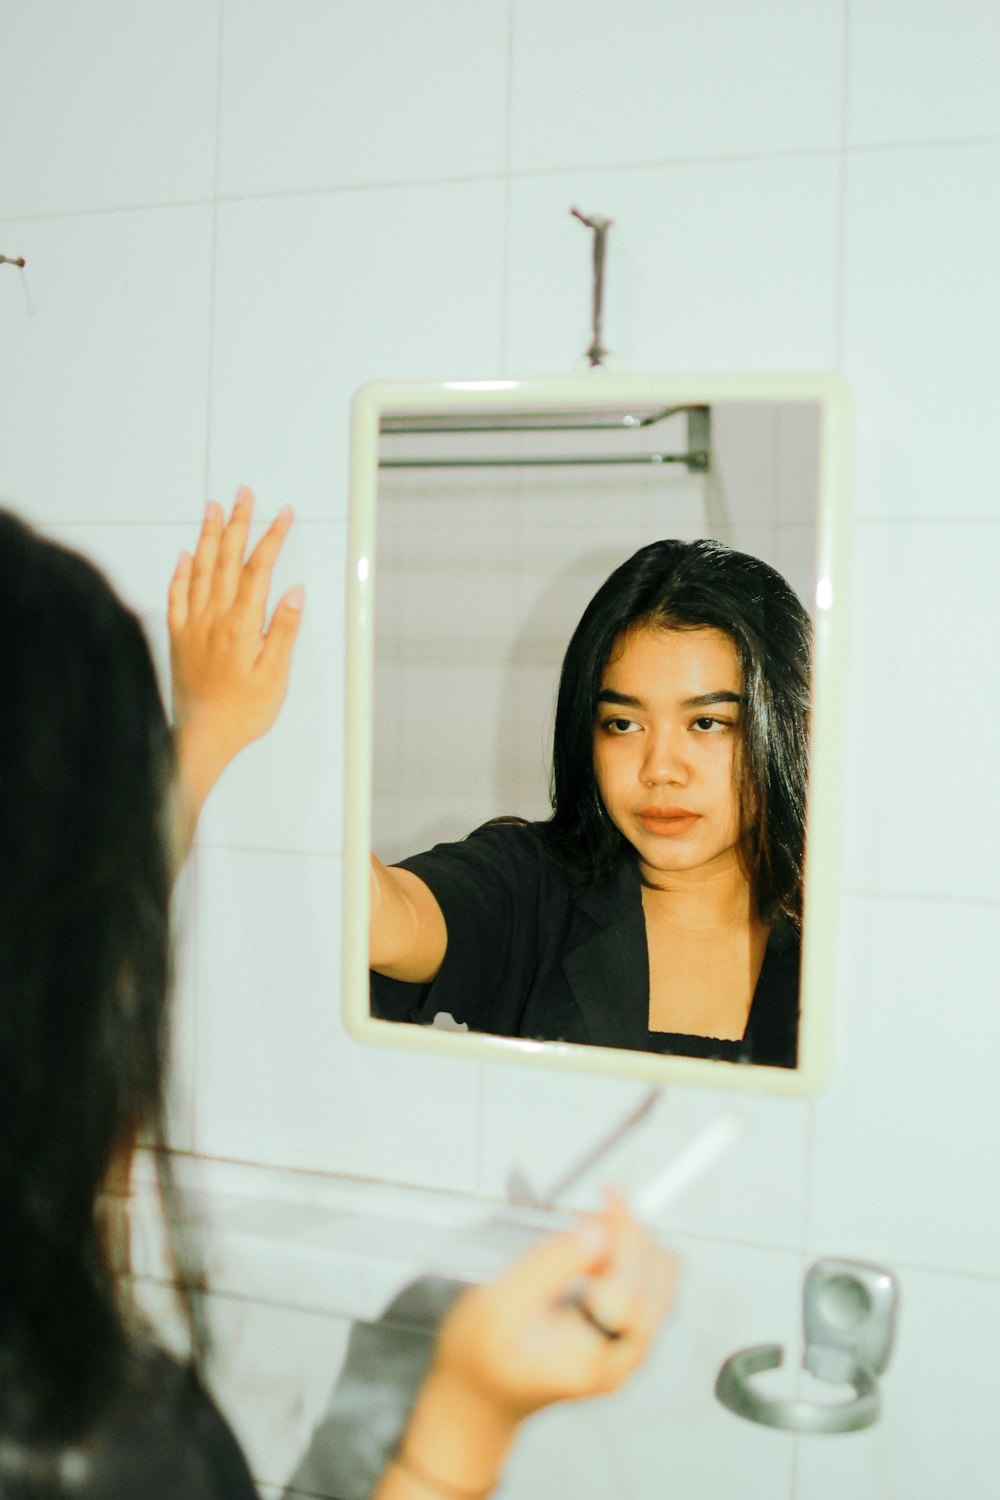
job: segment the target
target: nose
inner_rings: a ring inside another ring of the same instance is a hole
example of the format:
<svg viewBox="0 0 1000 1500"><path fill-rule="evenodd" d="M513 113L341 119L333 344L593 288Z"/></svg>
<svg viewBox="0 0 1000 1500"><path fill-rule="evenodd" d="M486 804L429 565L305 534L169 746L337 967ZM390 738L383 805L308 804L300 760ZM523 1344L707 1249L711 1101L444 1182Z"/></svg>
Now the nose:
<svg viewBox="0 0 1000 1500"><path fill-rule="evenodd" d="M689 780L690 769L679 738L669 729L665 728L649 735L646 745L646 750L640 770L640 778L643 784L650 787L656 786L685 785Z"/></svg>

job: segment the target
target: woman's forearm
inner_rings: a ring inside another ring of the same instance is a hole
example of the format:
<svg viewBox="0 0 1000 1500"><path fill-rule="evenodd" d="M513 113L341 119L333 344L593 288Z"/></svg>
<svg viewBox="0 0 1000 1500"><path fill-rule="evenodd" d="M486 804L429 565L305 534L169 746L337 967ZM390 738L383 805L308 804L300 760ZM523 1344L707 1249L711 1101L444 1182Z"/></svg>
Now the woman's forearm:
<svg viewBox="0 0 1000 1500"><path fill-rule="evenodd" d="M436 1495L445 1500L476 1500L494 1491L519 1424L487 1398L447 1376L432 1372L420 1393L396 1453L371 1500L425 1500Z"/></svg>
<svg viewBox="0 0 1000 1500"><path fill-rule="evenodd" d="M215 746L207 733L188 721L174 727L174 747L176 774L171 812L171 832L175 869L179 870L189 854L200 814L209 793L233 757L220 746Z"/></svg>

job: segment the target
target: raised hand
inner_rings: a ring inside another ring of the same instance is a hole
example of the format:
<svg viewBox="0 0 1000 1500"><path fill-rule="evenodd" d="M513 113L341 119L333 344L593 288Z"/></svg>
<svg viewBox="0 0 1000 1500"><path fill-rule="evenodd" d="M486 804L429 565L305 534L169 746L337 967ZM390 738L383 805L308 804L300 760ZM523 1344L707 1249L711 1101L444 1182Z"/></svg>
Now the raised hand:
<svg viewBox="0 0 1000 1500"><path fill-rule="evenodd" d="M615 1390L640 1363L672 1299L676 1265L629 1213L620 1199L612 1195L605 1215L585 1221L576 1232L544 1241L496 1282L473 1290L458 1302L441 1330L437 1367L454 1374L469 1389L480 1390L517 1420L552 1402Z"/></svg>
<svg viewBox="0 0 1000 1500"><path fill-rule="evenodd" d="M473 1500L492 1491L518 1424L532 1412L555 1402L607 1393L618 1388L643 1360L673 1297L676 1266L612 1194L606 1214L584 1223L576 1233L558 1236L538 1246L495 1283L470 1290L453 1306L440 1331L435 1358L394 1460L376 1491L375 1500L406 1500L427 1492Z"/></svg>
<svg viewBox="0 0 1000 1500"><path fill-rule="evenodd" d="M297 587L284 595L267 623L267 601L273 568L292 521L292 511L285 507L246 559L245 555L253 508L253 493L241 487L228 522L217 504L208 505L195 553L182 553L170 584L168 602L174 716L181 800L178 834L182 849L189 843L200 810L211 787L238 752L269 729L277 717L287 689L293 646L301 619L304 594Z"/></svg>

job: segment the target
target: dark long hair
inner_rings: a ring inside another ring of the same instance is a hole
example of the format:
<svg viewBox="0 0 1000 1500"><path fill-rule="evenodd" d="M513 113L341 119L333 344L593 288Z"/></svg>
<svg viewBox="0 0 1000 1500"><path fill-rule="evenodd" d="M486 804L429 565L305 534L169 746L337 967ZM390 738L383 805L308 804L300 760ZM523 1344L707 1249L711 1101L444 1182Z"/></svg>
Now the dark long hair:
<svg viewBox="0 0 1000 1500"><path fill-rule="evenodd" d="M81 557L38 536L13 516L0 510L0 1246L0 1438L32 1444L70 1442L88 1430L113 1394L136 1344L118 1294L97 1201L111 1169L140 1133L155 1153L168 1205L175 1195L165 1143L164 1085L170 979L168 801L172 770L171 743L149 650L138 620L121 604L102 575ZM200 1324L188 1298L184 1306L197 1347Z"/></svg>
<svg viewBox="0 0 1000 1500"><path fill-rule="evenodd" d="M570 641L562 667L557 701L551 793L553 813L546 829L550 843L567 865L595 880L607 874L630 847L603 808L594 770L593 731L598 695L606 665L625 633L640 625L666 630L717 629L733 641L740 667L745 701L741 719L739 803L742 825L751 829L743 855L761 919L771 922L783 916L797 923L800 917L808 754L811 630L808 614L787 582L768 564L712 540L663 540L644 547L612 573L588 605Z"/></svg>

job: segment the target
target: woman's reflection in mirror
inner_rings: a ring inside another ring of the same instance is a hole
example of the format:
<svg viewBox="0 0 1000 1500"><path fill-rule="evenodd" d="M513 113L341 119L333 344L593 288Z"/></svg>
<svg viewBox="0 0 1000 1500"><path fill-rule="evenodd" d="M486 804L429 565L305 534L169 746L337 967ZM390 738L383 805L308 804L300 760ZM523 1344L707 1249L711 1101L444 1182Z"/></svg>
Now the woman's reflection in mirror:
<svg viewBox="0 0 1000 1500"><path fill-rule="evenodd" d="M642 548L613 573L590 602L571 639L561 670L554 734L551 818L541 823L496 818L459 843L440 845L390 868L372 861L372 1014L427 1025L442 1011L476 1031L787 1067L796 1066L803 850L807 775L811 628L806 610L776 569L717 541L665 541Z"/></svg>

